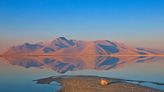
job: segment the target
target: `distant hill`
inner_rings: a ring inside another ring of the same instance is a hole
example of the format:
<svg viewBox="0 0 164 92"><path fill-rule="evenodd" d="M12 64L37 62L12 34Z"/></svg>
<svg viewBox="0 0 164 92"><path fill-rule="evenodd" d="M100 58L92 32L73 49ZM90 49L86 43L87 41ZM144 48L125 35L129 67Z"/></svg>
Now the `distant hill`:
<svg viewBox="0 0 164 92"><path fill-rule="evenodd" d="M27 43L9 48L5 51L4 52L2 55L163 55L164 53L164 51L155 49L140 48L136 48L130 47L122 43L118 42L114 42L107 40L86 41L78 40L71 40L67 39L64 37L59 37L49 42L44 42L33 44Z"/></svg>

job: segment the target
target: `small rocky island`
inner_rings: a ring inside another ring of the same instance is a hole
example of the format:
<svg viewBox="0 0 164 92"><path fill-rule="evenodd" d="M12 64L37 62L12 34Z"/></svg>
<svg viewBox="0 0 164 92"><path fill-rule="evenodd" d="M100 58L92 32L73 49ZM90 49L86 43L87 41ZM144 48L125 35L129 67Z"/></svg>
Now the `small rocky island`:
<svg viewBox="0 0 164 92"><path fill-rule="evenodd" d="M50 77L42 79L36 80L38 84L49 84L54 81L55 81L61 84L62 87L61 88L59 91L60 92L162 92L162 91L148 87L142 86L138 84L133 84L129 82L137 82L142 83L140 82L145 82L147 81L142 81L128 80L112 78L108 78L95 76L59 76L57 77L53 76L55 77ZM159 84L161 83L157 83L155 84ZM161 85L163 85L162 83Z"/></svg>

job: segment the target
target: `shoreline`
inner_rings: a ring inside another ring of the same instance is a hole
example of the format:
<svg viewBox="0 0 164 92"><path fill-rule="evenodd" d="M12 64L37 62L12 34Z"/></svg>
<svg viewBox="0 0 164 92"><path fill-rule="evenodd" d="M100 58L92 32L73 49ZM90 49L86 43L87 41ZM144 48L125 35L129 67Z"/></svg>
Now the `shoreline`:
<svg viewBox="0 0 164 92"><path fill-rule="evenodd" d="M142 56L147 56L154 57L152 56L160 57L164 57L163 53L162 55L76 55L79 56L105 56L109 57L107 56L112 57L126 57L133 56L131 57ZM71 56L75 56L73 55L0 55L0 57L3 57L12 56L10 57L15 56L35 56L39 57L50 56L50 57L55 56L66 56L64 57Z"/></svg>
<svg viewBox="0 0 164 92"><path fill-rule="evenodd" d="M138 85L140 84L128 83L131 81L139 82L148 82L146 81L129 80L113 78L102 77L94 76L84 76L80 75L76 76L71 76L71 75L69 76L54 76L37 80L34 80L38 83L36 84L49 84L54 81L55 81L61 84L61 89L57 92L163 92L163 91L149 87ZM110 80L109 85L103 86L99 84L99 80L101 79ZM149 82L152 83L156 83L154 82ZM164 85L162 82L161 85ZM128 80L129 82L127 82ZM158 84L160 84L159 82Z"/></svg>

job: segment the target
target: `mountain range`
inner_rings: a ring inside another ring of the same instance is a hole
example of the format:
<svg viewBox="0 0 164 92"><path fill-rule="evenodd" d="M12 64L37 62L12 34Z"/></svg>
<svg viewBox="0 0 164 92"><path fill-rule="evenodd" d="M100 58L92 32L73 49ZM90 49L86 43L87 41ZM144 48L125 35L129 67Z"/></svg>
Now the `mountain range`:
<svg viewBox="0 0 164 92"><path fill-rule="evenodd" d="M128 46L123 43L118 42L114 42L107 40L86 41L78 40L70 40L64 37L59 37L49 42L42 42L33 44L27 43L25 43L21 45L16 46L12 46L2 53L2 55L73 55L73 56L98 55L98 56L101 55L122 55L124 56L129 55L133 56L131 55L164 55L164 51L155 49L141 48L136 48Z"/></svg>

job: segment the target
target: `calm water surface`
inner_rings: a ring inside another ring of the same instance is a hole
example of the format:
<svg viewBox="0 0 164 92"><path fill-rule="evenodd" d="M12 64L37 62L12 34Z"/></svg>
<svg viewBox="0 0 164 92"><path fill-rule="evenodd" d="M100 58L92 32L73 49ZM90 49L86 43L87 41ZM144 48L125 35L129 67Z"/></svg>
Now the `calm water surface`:
<svg viewBox="0 0 164 92"><path fill-rule="evenodd" d="M68 75L92 75L108 77L113 77L125 79L138 80L150 81L164 83L164 58L162 57L109 57L89 57L91 56L83 57L54 57L50 57L46 56L48 57L9 57L1 58L0 61L0 92L54 92L60 88L59 84L55 82L52 83L48 85L36 84L34 80L42 78L51 77L49 76ZM149 83L144 83L140 85L142 85L152 87L158 89L160 89L164 91L164 86L160 85L157 85Z"/></svg>

